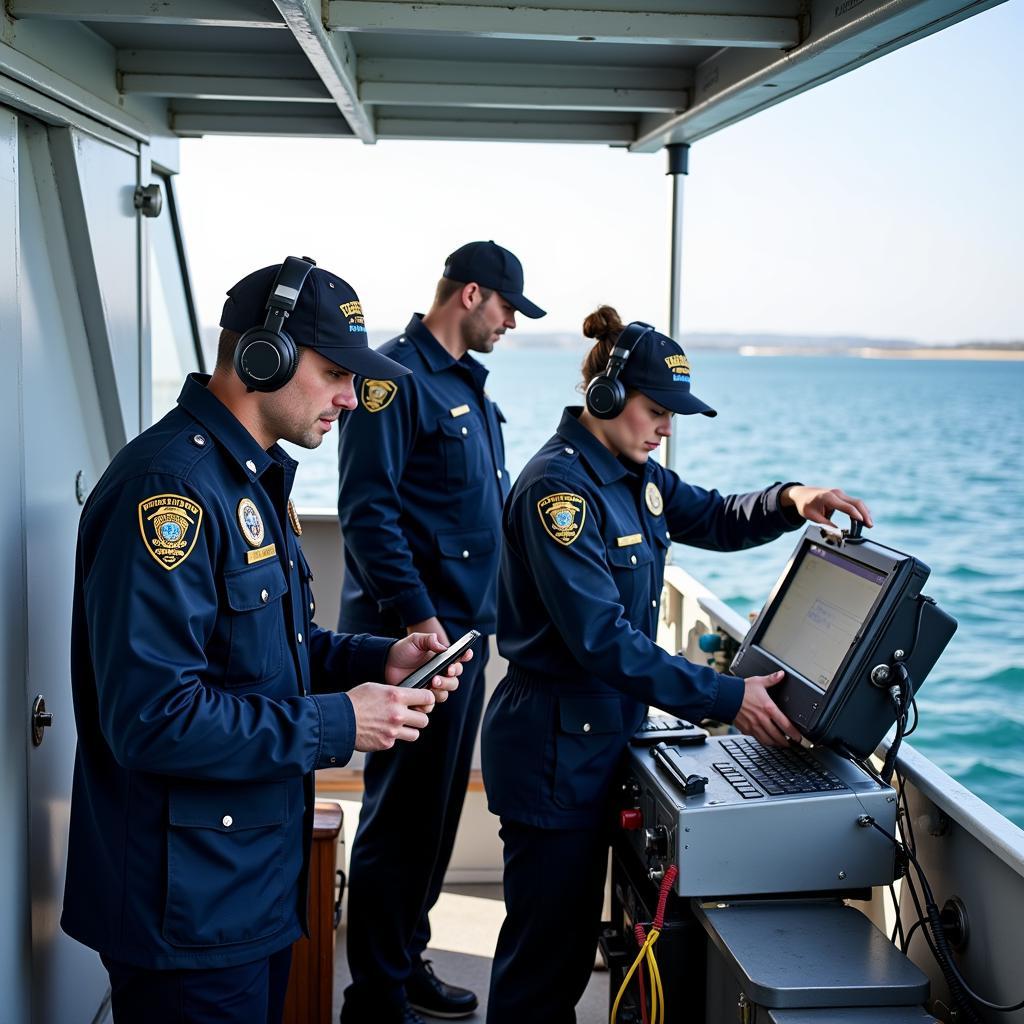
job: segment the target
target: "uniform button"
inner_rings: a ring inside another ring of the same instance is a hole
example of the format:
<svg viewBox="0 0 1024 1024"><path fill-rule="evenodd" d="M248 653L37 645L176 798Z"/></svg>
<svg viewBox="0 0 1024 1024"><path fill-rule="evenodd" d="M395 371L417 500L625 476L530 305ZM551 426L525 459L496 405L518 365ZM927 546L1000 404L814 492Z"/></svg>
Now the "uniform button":
<svg viewBox="0 0 1024 1024"><path fill-rule="evenodd" d="M265 604L269 599L269 593L266 589L262 589L260 595L262 600Z"/></svg>
<svg viewBox="0 0 1024 1024"><path fill-rule="evenodd" d="M658 601L656 600L652 600L652 608L657 608L658 606Z"/></svg>
<svg viewBox="0 0 1024 1024"><path fill-rule="evenodd" d="M300 631L297 635L297 640L300 645L303 641L303 637Z"/></svg>
<svg viewBox="0 0 1024 1024"><path fill-rule="evenodd" d="M497 470L497 477L499 480L503 478L503 473L501 469Z"/></svg>
<svg viewBox="0 0 1024 1024"><path fill-rule="evenodd" d="M255 463L251 460L247 460L245 464L252 474L256 472L256 467Z"/></svg>
<svg viewBox="0 0 1024 1024"><path fill-rule="evenodd" d="M195 445L201 447L205 445L206 441L205 437L199 434L195 434L192 439Z"/></svg>
<svg viewBox="0 0 1024 1024"><path fill-rule="evenodd" d="M289 562L290 568L294 569L295 565L294 560L290 559L289 558Z"/></svg>
<svg viewBox="0 0 1024 1024"><path fill-rule="evenodd" d="M574 449L570 447L565 447L564 450L565 454L569 455L573 455L574 453Z"/></svg>
<svg viewBox="0 0 1024 1024"><path fill-rule="evenodd" d="M464 426L460 429L463 436L468 435L468 428Z"/></svg>
<svg viewBox="0 0 1024 1024"><path fill-rule="evenodd" d="M464 559L469 557L469 551L467 550L463 550L462 552L462 556Z"/></svg>
<svg viewBox="0 0 1024 1024"><path fill-rule="evenodd" d="M583 727L583 732L588 733L590 732L592 727L590 723L584 723Z"/></svg>
<svg viewBox="0 0 1024 1024"><path fill-rule="evenodd" d="M671 535L670 531L666 531L666 539L667 539L671 540Z"/></svg>
<svg viewBox="0 0 1024 1024"><path fill-rule="evenodd" d="M337 760L335 756L331 756L329 759L329 763L331 764L335 764Z"/></svg>
<svg viewBox="0 0 1024 1024"><path fill-rule="evenodd" d="M231 815L224 815L222 819L222 825L226 828L230 828L233 824L233 819Z"/></svg>
<svg viewBox="0 0 1024 1024"><path fill-rule="evenodd" d="M636 563L637 565L637 558L634 554L630 558L631 563L635 565Z"/></svg>
<svg viewBox="0 0 1024 1024"><path fill-rule="evenodd" d="M310 610L311 614L314 610L314 602L311 601L309 605Z"/></svg>

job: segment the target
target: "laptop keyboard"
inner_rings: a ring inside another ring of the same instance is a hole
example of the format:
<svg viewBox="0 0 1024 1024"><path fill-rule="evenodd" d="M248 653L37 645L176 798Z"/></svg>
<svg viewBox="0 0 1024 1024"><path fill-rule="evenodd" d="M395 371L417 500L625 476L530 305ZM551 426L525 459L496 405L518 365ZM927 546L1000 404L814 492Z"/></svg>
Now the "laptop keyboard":
<svg viewBox="0 0 1024 1024"><path fill-rule="evenodd" d="M803 749L766 747L751 737L738 737L721 741L720 745L733 759L735 763L726 761L713 763L713 768L723 776L744 799L760 799L764 795L751 783L755 783L769 796L837 791L849 788Z"/></svg>

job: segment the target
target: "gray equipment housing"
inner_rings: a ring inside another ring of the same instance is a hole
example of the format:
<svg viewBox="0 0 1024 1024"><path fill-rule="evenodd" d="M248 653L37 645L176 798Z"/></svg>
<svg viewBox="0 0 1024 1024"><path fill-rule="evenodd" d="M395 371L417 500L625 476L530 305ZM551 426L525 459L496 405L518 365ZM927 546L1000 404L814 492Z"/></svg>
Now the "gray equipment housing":
<svg viewBox="0 0 1024 1024"><path fill-rule="evenodd" d="M673 863L680 871L673 890L680 896L709 897L860 890L892 882L895 876L895 848L877 829L858 823L866 814L894 835L897 805L895 792L850 761L822 748L815 748L812 757L847 787L836 792L787 794L745 799L712 765L729 759L720 744L735 737L711 736L704 745L667 749L681 773L707 777L706 791L688 797L654 757L651 748L630 748L627 759L624 792L632 793L644 827L623 832L624 838L655 878Z"/></svg>
<svg viewBox="0 0 1024 1024"><path fill-rule="evenodd" d="M709 938L705 1019L708 1023L732 1020L772 1021L776 1024L886 1024L922 1024L934 1020L920 1008L929 996L929 981L922 971L894 947L864 915L836 900L824 901L771 902L702 906L694 900L693 912Z"/></svg>

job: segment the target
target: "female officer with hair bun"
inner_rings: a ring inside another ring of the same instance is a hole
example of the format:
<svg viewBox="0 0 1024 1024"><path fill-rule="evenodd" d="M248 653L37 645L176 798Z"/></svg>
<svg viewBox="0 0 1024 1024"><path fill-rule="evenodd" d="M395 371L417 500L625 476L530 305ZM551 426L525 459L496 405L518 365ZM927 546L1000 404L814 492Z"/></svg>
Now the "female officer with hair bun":
<svg viewBox="0 0 1024 1024"><path fill-rule="evenodd" d="M735 550L766 543L809 520L824 523L836 509L871 525L868 507L841 491L778 482L760 491L725 496L687 483L650 456L671 433L673 414L717 414L691 392L690 362L678 344L643 323L624 326L614 308L602 306L584 320L583 334L596 341L582 364L587 406L566 408L554 435L523 469L504 508L497 643L509 666L486 711L482 735L484 776L490 809L501 817L506 917L495 951L487 1023L571 1024L594 963L610 835L610 790L617 762L651 705L694 721L710 718L732 723L764 744L781 745L799 734L767 693L783 675L736 678L668 653L654 642L666 555L672 541L717 550Z"/></svg>

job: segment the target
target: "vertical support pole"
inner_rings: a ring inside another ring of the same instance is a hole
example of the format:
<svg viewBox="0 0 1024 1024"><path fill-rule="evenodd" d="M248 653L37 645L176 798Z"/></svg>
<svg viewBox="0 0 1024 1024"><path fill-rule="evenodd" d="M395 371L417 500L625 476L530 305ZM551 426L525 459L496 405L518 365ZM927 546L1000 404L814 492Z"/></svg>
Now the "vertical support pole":
<svg viewBox="0 0 1024 1024"><path fill-rule="evenodd" d="M670 266L669 312L668 335L677 340L681 330L681 291L683 224L683 198L684 178L688 173L688 160L690 145L686 143L677 143L666 146L668 158L668 169L666 173L672 177L671 239ZM672 468L672 437L665 441L663 456L666 467Z"/></svg>

